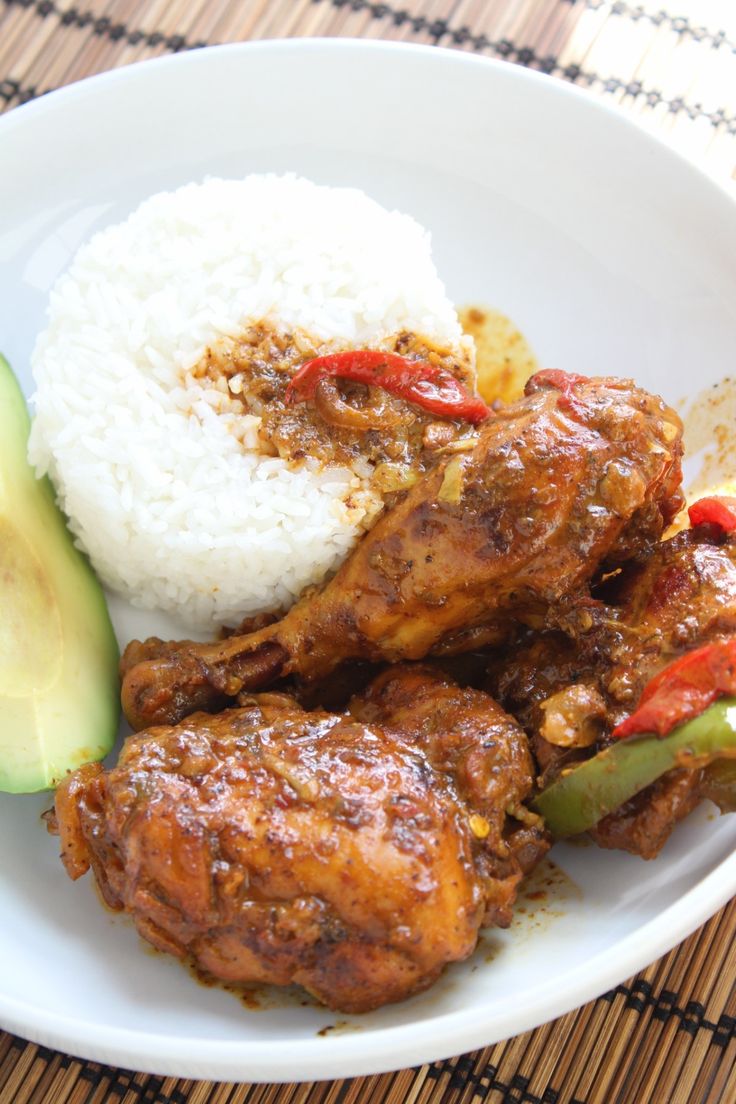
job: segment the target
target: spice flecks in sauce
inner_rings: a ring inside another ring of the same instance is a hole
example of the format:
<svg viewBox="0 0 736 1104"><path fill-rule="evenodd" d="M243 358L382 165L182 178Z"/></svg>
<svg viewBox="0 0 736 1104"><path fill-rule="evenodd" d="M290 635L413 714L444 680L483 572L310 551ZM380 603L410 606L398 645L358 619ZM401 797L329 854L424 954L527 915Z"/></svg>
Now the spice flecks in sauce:
<svg viewBox="0 0 736 1104"><path fill-rule="evenodd" d="M339 380L340 401L369 418L375 414L376 428L354 427L329 422L314 402L291 404L286 401L287 387L298 368L310 359L346 349L346 344L321 342L300 331L284 332L265 322L249 326L237 339L227 339L211 347L185 377L198 383L207 382L217 395L222 394L222 412L248 422L248 434L240 438L244 448L284 459L297 466L303 463L348 467L380 494L389 494L409 486L421 472L434 465L442 449L473 433L473 427L466 422L439 418L423 409L380 388ZM427 362L453 374L471 393L476 389L472 345L469 341L454 348L442 348L423 336L404 331L378 344L384 351Z"/></svg>

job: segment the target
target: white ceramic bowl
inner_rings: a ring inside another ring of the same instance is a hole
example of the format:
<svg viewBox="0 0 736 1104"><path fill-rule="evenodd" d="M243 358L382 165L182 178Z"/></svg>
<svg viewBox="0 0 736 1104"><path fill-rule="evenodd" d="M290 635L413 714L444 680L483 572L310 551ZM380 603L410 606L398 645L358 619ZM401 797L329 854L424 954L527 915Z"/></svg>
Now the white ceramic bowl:
<svg viewBox="0 0 736 1104"><path fill-rule="evenodd" d="M493 304L515 318L544 365L591 373L627 374L675 400L728 375L736 342L736 209L730 199L690 166L617 114L562 83L511 66L437 49L347 41L296 40L215 48L119 70L55 93L0 118L0 345L29 388L28 359L51 283L90 232L125 215L147 194L206 175L292 169L325 183L359 185L381 202L409 211L432 230L437 263L455 300ZM249 1081L327 1078L386 1070L457 1054L531 1028L602 993L670 949L728 900L736 887L736 817L717 819L704 806L679 828L655 863L590 848L558 847L553 855L571 880L536 917L522 916L508 934L491 933L483 949L423 995L363 1017L343 1018L293 999L272 998L261 1011L246 1010L230 993L198 986L177 962L147 952L129 923L102 910L88 880L70 883L38 818L49 798L0 796L2 935L0 942L0 1022L6 1029L84 1057L163 1074ZM135 615L115 602L114 615L122 639L143 628Z"/></svg>

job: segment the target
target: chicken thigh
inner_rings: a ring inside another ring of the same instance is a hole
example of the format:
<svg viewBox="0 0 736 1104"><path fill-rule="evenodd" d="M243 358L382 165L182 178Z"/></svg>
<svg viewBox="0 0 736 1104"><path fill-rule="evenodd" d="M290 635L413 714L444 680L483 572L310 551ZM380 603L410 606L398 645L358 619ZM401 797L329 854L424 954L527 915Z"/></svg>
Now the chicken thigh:
<svg viewBox="0 0 736 1104"><path fill-rule="evenodd" d="M607 559L621 560L657 539L682 502L679 493L682 425L677 415L660 400L623 379L595 379L541 371L529 381L525 397L486 421L468 451L450 454L413 486L367 533L331 581L305 595L283 619L254 632L209 645L153 640L129 645L122 662L124 711L134 728L177 721L197 709L217 709L242 690L266 686L278 677L293 674L304 680L320 679L349 658L392 662L421 659L434 652L460 651L503 639L518 620L540 625L550 607L584 587Z"/></svg>
<svg viewBox="0 0 736 1104"><path fill-rule="evenodd" d="M216 715L196 714L177 727L157 727L128 738L115 769L89 764L70 776L56 792L55 817L64 864L73 879L92 867L107 904L130 912L141 935L158 948L192 960L210 975L233 982L299 983L332 1008L356 1013L401 999L432 984L446 964L470 955L482 923L508 924L518 881L548 847L548 840L522 804L532 787L533 770L524 732L484 692L461 689L436 671L405 669L390 672L352 704L352 714L307 713L286 695L264 694L244 698L240 707Z"/></svg>

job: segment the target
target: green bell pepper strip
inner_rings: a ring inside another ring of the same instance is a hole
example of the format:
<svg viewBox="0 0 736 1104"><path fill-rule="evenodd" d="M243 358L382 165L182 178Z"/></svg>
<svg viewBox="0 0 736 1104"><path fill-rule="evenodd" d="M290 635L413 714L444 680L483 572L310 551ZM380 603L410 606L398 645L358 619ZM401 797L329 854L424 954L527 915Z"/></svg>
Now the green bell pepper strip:
<svg viewBox="0 0 736 1104"><path fill-rule="evenodd" d="M707 708L703 713L681 725L664 738L651 735L630 738L612 745L562 776L544 790L531 804L532 809L543 817L549 830L558 839L585 832L668 771L681 767L702 767L718 759L736 757L736 697L724 697Z"/></svg>

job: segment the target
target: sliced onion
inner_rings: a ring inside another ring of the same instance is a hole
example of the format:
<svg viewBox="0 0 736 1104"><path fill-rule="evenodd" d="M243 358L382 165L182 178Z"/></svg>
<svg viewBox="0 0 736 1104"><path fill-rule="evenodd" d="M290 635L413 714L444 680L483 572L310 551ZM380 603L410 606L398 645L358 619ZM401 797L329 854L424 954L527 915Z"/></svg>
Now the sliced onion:
<svg viewBox="0 0 736 1104"><path fill-rule="evenodd" d="M332 377L323 377L317 385L314 398L316 407L321 417L329 424L339 427L362 430L390 428L401 420L398 414L388 410L385 404L358 409L345 402L340 393L336 380Z"/></svg>
<svg viewBox="0 0 736 1104"><path fill-rule="evenodd" d="M606 715L606 704L600 693L594 686L582 682L565 688L549 697L541 706L543 717L540 727L540 735L549 743L559 747L570 748L575 747L580 748L592 745L600 734L603 721Z"/></svg>

